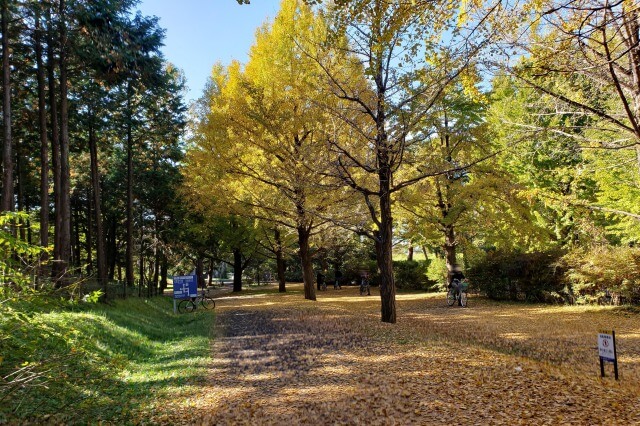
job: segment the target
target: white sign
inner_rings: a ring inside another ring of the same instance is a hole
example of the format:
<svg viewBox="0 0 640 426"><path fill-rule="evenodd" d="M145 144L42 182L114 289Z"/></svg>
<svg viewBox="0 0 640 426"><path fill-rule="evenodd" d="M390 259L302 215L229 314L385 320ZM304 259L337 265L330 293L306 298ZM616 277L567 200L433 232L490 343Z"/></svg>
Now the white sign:
<svg viewBox="0 0 640 426"><path fill-rule="evenodd" d="M598 343L599 357L607 361L615 362L615 356L614 339L612 334L602 333L598 333Z"/></svg>

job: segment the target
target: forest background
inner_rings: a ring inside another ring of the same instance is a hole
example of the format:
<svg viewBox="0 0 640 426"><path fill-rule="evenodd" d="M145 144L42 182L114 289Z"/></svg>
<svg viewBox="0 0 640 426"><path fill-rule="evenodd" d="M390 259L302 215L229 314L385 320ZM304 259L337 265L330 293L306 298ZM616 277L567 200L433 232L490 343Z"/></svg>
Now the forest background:
<svg viewBox="0 0 640 426"><path fill-rule="evenodd" d="M243 282L274 277L285 292L287 281L304 281L304 299L316 300L316 272L323 271L332 280L338 270L347 284L366 272L380 289L382 322L396 323L396 289L431 290L446 285L450 268L462 264L475 289L492 298L562 303L636 303L640 302L639 200L640 160L640 25L636 2L562 1L511 2L399 1L370 0L323 2L283 0L278 16L258 30L247 63L216 64L203 96L187 108L181 71L160 54L163 33L156 18L135 14L133 0L69 1L6 1L2 1L2 209L0 306L5 328L28 323L28 316L52 299L107 301L133 295L148 297L164 293L173 274L196 273L201 287L229 277L235 291L242 291ZM4 378L22 367L0 360ZM10 306L18 299L32 304L18 309Z"/></svg>

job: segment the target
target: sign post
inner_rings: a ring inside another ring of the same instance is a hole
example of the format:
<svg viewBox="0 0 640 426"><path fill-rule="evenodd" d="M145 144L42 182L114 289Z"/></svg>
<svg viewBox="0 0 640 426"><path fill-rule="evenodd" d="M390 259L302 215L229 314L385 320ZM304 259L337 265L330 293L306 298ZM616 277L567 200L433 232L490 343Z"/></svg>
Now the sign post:
<svg viewBox="0 0 640 426"><path fill-rule="evenodd" d="M177 300L190 298L197 297L197 277L194 275L188 275L184 276L173 276L173 293L174 315L177 311Z"/></svg>
<svg viewBox="0 0 640 426"><path fill-rule="evenodd" d="M603 331L598 334L598 343L601 377L605 377L604 366L604 362L612 362L614 365L614 370L615 380L618 380L618 368L615 338L615 331Z"/></svg>

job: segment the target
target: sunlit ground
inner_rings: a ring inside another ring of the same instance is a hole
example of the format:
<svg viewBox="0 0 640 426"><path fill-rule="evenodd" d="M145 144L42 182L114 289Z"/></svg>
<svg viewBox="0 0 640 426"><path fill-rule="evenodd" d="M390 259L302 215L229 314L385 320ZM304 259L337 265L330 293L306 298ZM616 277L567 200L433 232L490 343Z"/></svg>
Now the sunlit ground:
<svg viewBox="0 0 640 426"><path fill-rule="evenodd" d="M606 417L611 424L640 424L640 321L636 313L609 307L569 307L498 303L472 295L468 308L446 307L445 294L397 294L397 324L380 323L380 299L375 287L371 296L360 296L356 286L317 292L317 302L305 301L300 284L290 284L286 294L275 293L268 287L250 288L240 294L219 294L216 306L219 322L210 382L190 398L204 423L235 424L573 424L597 424ZM615 383L611 366L607 364L606 377L601 380L596 345L599 330L616 330L619 359L620 380ZM189 418L189 411L171 403L161 419Z"/></svg>

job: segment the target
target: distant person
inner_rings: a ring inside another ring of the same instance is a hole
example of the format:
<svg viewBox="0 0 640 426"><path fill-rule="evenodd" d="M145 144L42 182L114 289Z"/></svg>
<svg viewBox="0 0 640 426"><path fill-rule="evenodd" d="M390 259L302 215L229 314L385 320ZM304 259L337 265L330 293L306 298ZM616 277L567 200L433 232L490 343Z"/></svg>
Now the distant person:
<svg viewBox="0 0 640 426"><path fill-rule="evenodd" d="M323 289L323 287L326 288L325 279L325 275L321 272L319 271L317 274L317 290L319 291Z"/></svg>
<svg viewBox="0 0 640 426"><path fill-rule="evenodd" d="M454 288L454 295L458 301L458 306L462 306L460 295L461 285L462 287L462 281L465 280L465 276L462 272L460 265L455 265L451 271L450 282L448 288Z"/></svg>
<svg viewBox="0 0 640 426"><path fill-rule="evenodd" d="M368 272L364 271L366 272L362 272L361 276L360 287L360 295L363 295L366 291L367 295L370 295L370 286L369 281Z"/></svg>
<svg viewBox="0 0 640 426"><path fill-rule="evenodd" d="M335 279L334 286L334 290L341 289L340 281L341 281L343 275L342 274L340 270L336 270L335 273Z"/></svg>

